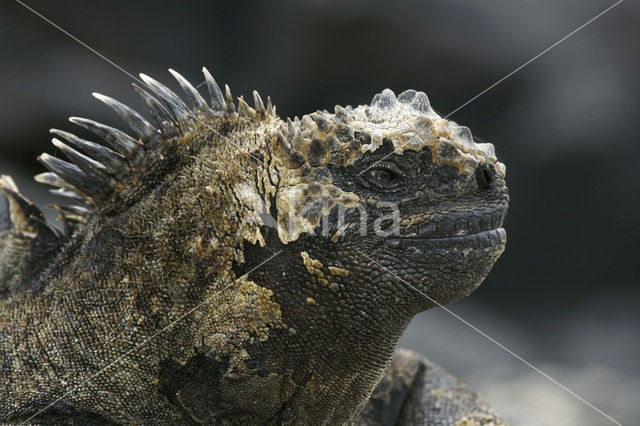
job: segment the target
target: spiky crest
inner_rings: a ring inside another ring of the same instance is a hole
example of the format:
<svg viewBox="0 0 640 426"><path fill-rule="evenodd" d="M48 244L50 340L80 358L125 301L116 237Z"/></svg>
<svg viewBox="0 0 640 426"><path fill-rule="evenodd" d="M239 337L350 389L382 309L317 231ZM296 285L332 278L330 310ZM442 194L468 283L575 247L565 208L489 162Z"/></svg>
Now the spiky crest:
<svg viewBox="0 0 640 426"><path fill-rule="evenodd" d="M58 249L65 236L56 228L47 223L41 210L32 202L23 196L10 176L4 175L0 177L0 231L0 299L8 297L24 288L25 282L34 285L33 277L37 276L45 266L47 261Z"/></svg>
<svg viewBox="0 0 640 426"><path fill-rule="evenodd" d="M92 95L113 109L132 130L133 136L121 130L86 118L70 117L69 121L102 138L101 142L88 141L64 130L51 129L53 145L67 157L66 161L44 152L38 159L48 171L35 176L35 181L55 187L50 192L73 201L70 205L53 205L60 215L61 229L47 223L41 210L21 194L10 176L0 177L0 293L1 298L21 289L36 276L70 237L77 225L92 215L110 215L123 211L146 191L152 189L173 166L179 165L179 144L174 142L192 127L194 122L199 122L208 127L217 120L262 119L269 115L275 116L275 110L269 97L266 108L258 92L253 92L255 107L251 107L240 97L237 111L230 89L226 84L224 94L207 69L202 68L211 100L209 105L195 87L176 71L169 70L185 93L184 100L167 87L146 75L139 74L144 86L133 84L134 88L149 110L151 122L133 109L110 97L97 93Z"/></svg>
<svg viewBox="0 0 640 426"><path fill-rule="evenodd" d="M85 118L71 117L70 121L103 138L103 143L88 141L64 130L52 129L51 133L61 139L53 138L53 143L69 160L65 161L45 153L37 158L50 172L36 175L36 181L56 187L52 192L82 202L84 211L107 214L120 211L133 202L120 193L126 187L130 193L132 182L126 181L133 174L145 173L154 162L153 156L166 156L170 147L170 140L184 133L193 122L207 120L217 117L232 119L240 117L263 118L267 115L275 115L275 110L269 97L266 108L258 92L253 92L255 108L251 108L242 97L238 98L238 112L229 88L226 84L224 94L207 69L203 67L203 72L211 100L209 105L194 86L173 69L169 70L185 93L185 101L165 85L144 74L139 74L146 88L133 84L135 90L140 96L147 107L153 120L153 125L133 109L107 96L97 93L92 95L113 109L128 125L136 136L134 137L118 129Z"/></svg>

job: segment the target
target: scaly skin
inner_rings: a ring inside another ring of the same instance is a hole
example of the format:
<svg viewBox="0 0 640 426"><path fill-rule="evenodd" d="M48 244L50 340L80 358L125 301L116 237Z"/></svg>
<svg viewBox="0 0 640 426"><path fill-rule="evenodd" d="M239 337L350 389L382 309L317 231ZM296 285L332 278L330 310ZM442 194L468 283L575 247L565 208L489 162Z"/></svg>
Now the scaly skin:
<svg viewBox="0 0 640 426"><path fill-rule="evenodd" d="M209 106L187 81L174 74L185 91L187 103L147 76L142 76L154 97L138 88L157 123L153 125L123 105L101 95L95 96L117 111L132 128L138 139L83 119L71 119L104 138L109 147L83 142L69 133L54 130L56 146L78 167L44 154L39 159L51 171L35 178L82 202L82 206L63 209L64 233L43 222L39 210L22 196L8 176L0 180L6 195L0 210L2 245L0 320L0 367L6 384L0 391L0 419L7 422L122 423L306 424L383 423L389 418L400 424L500 424L499 418L473 394L445 373L415 355L401 351L388 366L398 339L414 314L464 297L480 284L504 248L506 239L502 224L508 204L503 165L496 160L492 145L475 143L468 129L437 116L423 93L407 91L397 97L388 89L375 97L370 106L336 108L335 114L320 111L286 123L255 93L255 110L240 98L237 113L228 87L224 96L205 71L212 99Z"/></svg>

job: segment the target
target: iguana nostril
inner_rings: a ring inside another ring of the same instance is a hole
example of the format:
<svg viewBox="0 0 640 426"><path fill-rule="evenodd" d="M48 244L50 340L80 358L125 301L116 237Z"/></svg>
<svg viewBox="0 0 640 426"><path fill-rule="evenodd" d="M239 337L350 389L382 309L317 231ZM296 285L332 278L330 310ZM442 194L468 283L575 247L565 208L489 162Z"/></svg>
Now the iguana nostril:
<svg viewBox="0 0 640 426"><path fill-rule="evenodd" d="M493 178L493 171L490 165L485 164L481 164L476 168L475 175L477 185L479 189L490 189Z"/></svg>

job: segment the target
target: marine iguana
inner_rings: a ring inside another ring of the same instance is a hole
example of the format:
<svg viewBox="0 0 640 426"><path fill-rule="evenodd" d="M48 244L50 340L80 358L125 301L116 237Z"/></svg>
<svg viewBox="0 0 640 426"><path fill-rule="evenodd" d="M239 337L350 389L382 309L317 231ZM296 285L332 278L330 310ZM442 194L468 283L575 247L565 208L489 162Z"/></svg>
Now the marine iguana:
<svg viewBox="0 0 640 426"><path fill-rule="evenodd" d="M114 99L94 93L129 125L135 136L88 119L72 117L70 121L99 136L105 143L90 142L66 131L52 129L54 145L70 162L45 153L38 158L49 171L35 177L77 204L59 206L61 229L47 223L40 209L21 194L9 176L2 176L0 298L0 420L6 422L66 423L359 424L502 424L500 418L457 380L417 355L401 350L391 359L400 335L415 313L465 297L480 284L505 247L506 236L502 226L508 203L504 165L497 161L492 144L475 142L470 130L436 114L424 93L408 90L396 97L389 88L376 95L370 105L335 107L335 112L319 111L285 122L255 91L253 109L240 97L236 104L227 85L224 92L203 68L211 99L208 103L185 78L170 70L185 93L184 99L144 74L135 89L150 111L154 124Z"/></svg>

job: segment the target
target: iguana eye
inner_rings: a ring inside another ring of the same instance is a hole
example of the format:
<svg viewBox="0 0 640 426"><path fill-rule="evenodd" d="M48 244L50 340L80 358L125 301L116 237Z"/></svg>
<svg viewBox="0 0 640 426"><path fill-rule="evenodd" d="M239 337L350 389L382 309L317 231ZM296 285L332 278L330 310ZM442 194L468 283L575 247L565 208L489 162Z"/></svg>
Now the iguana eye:
<svg viewBox="0 0 640 426"><path fill-rule="evenodd" d="M365 174L368 182L380 189L391 190L397 189L404 180L404 175L400 172L395 170L391 167L383 166L380 166L369 169Z"/></svg>
<svg viewBox="0 0 640 426"><path fill-rule="evenodd" d="M375 169L371 171L370 170L369 176L381 183L386 184L388 184L392 182L394 178L394 176L390 171L383 169Z"/></svg>

